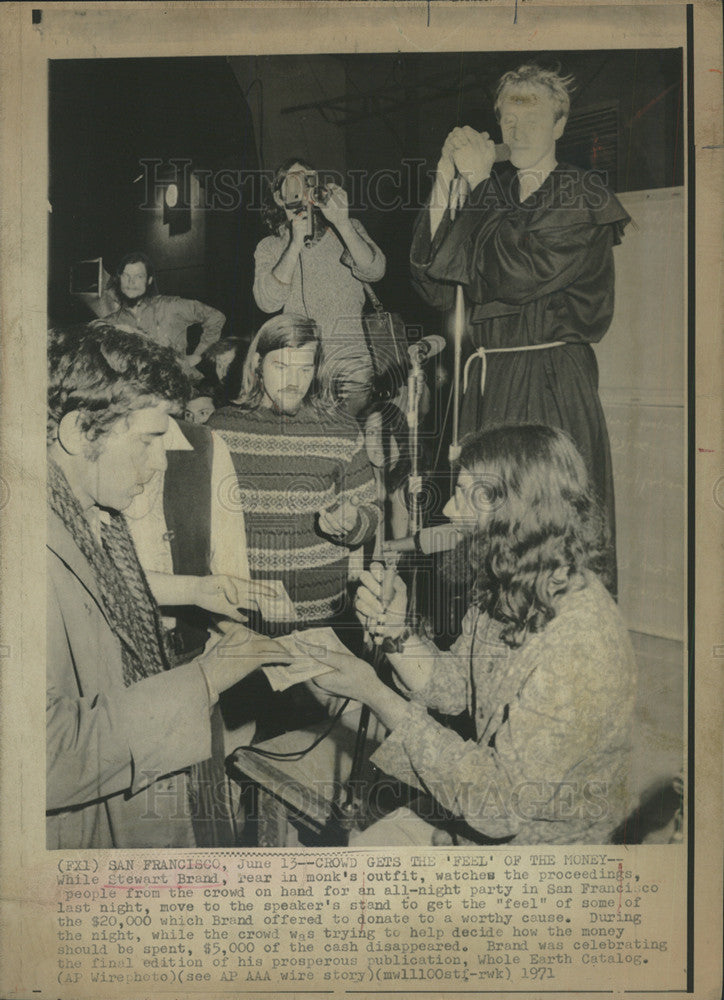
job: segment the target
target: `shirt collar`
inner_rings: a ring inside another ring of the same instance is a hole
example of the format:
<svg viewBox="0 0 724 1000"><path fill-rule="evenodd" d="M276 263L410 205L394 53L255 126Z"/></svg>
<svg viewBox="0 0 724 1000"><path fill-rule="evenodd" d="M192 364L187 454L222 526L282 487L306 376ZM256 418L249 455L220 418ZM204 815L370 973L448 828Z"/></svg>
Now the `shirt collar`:
<svg viewBox="0 0 724 1000"><path fill-rule="evenodd" d="M169 427L163 438L164 447L166 451L193 451L193 446L183 433L176 420L172 418L169 422Z"/></svg>

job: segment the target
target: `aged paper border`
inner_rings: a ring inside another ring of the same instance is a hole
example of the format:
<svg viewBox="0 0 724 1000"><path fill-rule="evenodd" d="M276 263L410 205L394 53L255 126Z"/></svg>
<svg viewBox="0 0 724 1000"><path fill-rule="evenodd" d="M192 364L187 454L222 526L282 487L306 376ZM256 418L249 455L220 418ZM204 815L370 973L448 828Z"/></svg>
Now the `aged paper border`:
<svg viewBox="0 0 724 1000"><path fill-rule="evenodd" d="M42 818L44 795L42 698L44 666L44 379L47 230L47 59L52 58L248 54L412 49L657 47L685 43L686 5L677 0L639 4L575 2L367 3L194 3L54 4L44 7L41 25L31 25L32 3L6 4L0 11L1 176L0 387L2 586L0 787L3 791L0 824L3 918L1 995L31 995L13 958L23 945L40 964L43 953L32 954L32 926L50 900ZM722 627L722 516L724 512L722 409L722 92L721 11L718 0L700 0L687 7L693 26L694 143L696 147L694 222L696 268L690 303L695 324L693 400L696 424L690 442L690 481L697 512L690 538L697 561L691 560L695 659L694 712L691 723L696 779L691 820L693 877L689 885L695 996L719 997L721 981L721 668L724 646ZM683 26L677 42L668 41L676 25ZM687 920L682 886L680 920Z"/></svg>

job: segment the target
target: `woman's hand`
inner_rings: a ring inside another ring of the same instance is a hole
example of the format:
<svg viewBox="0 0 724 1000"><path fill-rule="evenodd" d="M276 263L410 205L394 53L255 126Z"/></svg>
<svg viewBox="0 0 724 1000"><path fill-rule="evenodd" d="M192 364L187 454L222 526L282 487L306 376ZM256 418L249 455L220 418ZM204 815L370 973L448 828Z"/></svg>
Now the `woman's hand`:
<svg viewBox="0 0 724 1000"><path fill-rule="evenodd" d="M323 691L333 695L349 698L368 705L371 709L388 729L394 729L401 721L407 712L407 701L382 683L369 663L350 654L336 654L325 656L324 664L335 669L313 679L313 683Z"/></svg>
<svg viewBox="0 0 724 1000"><path fill-rule="evenodd" d="M390 577L389 573L381 563L372 563L369 570L362 573L360 579L360 586L355 596L355 609L362 626L380 643L384 637L396 638L404 631L407 606L407 591L403 580L397 575Z"/></svg>
<svg viewBox="0 0 724 1000"><path fill-rule="evenodd" d="M365 661L351 654L337 653L327 653L322 662L332 670L313 679L313 683L327 693L367 703L374 692L376 685L381 684L373 668Z"/></svg>
<svg viewBox="0 0 724 1000"><path fill-rule="evenodd" d="M277 642L250 630L243 625L221 625L221 636L216 640L212 638L201 656L195 660L202 667L212 691L221 692L232 686L262 666L278 664L289 664L294 658Z"/></svg>
<svg viewBox="0 0 724 1000"><path fill-rule="evenodd" d="M311 196L312 202L322 213L326 220L337 228L346 224L349 219L349 207L347 194L343 188L330 182L325 188L327 195L324 201L317 201Z"/></svg>

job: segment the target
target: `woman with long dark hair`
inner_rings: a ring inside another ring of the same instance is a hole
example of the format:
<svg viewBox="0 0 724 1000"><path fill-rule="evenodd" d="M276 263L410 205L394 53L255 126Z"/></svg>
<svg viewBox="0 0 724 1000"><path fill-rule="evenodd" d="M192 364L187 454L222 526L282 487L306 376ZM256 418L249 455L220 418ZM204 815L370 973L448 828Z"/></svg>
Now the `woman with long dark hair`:
<svg viewBox="0 0 724 1000"><path fill-rule="evenodd" d="M325 691L365 701L391 733L372 758L380 769L427 793L423 801L444 807L449 832L459 840L487 843L605 843L629 809L627 785L635 679L631 646L620 613L598 576L603 543L602 520L591 494L583 460L565 432L543 426L500 427L470 436L463 441L456 492L443 511L469 544L473 597L459 637L449 652L441 652L431 640L412 634L405 624L405 584L396 576L393 599L384 608L381 599L382 566L363 575L356 608L367 629L384 643L401 695L384 685L365 661L342 655L333 662L338 671L318 677ZM364 833L368 844L425 842L433 828L405 809ZM430 717L428 708L450 716L468 712L475 736L466 740Z"/></svg>

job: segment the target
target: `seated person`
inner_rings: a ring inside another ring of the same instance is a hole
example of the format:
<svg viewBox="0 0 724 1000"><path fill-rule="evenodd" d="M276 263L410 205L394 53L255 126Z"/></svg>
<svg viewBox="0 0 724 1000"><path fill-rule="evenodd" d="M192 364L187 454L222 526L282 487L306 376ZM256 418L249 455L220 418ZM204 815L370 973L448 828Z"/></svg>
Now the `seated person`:
<svg viewBox="0 0 724 1000"><path fill-rule="evenodd" d="M186 372L194 378L199 377L196 368L202 360L203 352L220 337L226 318L219 310L195 300L159 294L156 283L154 267L147 255L141 252L132 252L121 260L114 274L113 287L120 304L119 308L104 317L105 322L120 328L142 333L161 346L169 346L175 351L179 362ZM200 337L193 353L187 353L187 329L196 325L200 326Z"/></svg>
<svg viewBox="0 0 724 1000"><path fill-rule="evenodd" d="M207 424L227 443L238 478L238 487L229 496L245 514L250 572L253 579L281 579L299 617L288 627L326 623L342 615L346 607L349 552L372 538L380 518L373 471L365 451L363 436L355 420L316 393L316 383L321 361L321 344L316 323L305 317L286 312L267 321L253 339L245 365L242 394L235 403L217 410Z"/></svg>
<svg viewBox="0 0 724 1000"><path fill-rule="evenodd" d="M264 664L290 661L275 643L240 626L186 664L171 669L156 605L122 514L155 473L166 469L164 443L171 413L182 410L189 386L172 353L141 336L102 325L53 333L49 349L48 432L48 642L46 713L47 737L47 848L187 848L195 845L187 797L187 767L210 757L210 714L219 694Z"/></svg>
<svg viewBox="0 0 724 1000"><path fill-rule="evenodd" d="M596 573L603 551L602 519L592 498L584 461L565 432L543 426L507 426L470 435L463 442L457 488L444 513L468 540L473 599L456 642L449 652L441 652L432 641L412 634L404 623L407 593L398 576L388 608L380 601L382 567L375 563L357 594L357 610L367 629L384 642L402 695L382 684L369 664L350 655L326 660L338 668L315 679L324 691L366 702L391 733L371 759L383 771L430 795L451 817L448 829L457 842L535 844L604 844L629 810L628 791L635 671L629 638L619 611ZM360 837L365 844L432 843L435 829L405 809L370 826ZM431 718L427 708L449 715L468 712L476 735L467 740Z"/></svg>
<svg viewBox="0 0 724 1000"><path fill-rule="evenodd" d="M205 375L205 383L211 391L215 406L222 406L238 398L241 388L243 363L249 348L249 340L238 337L225 337L209 347L204 353L200 367Z"/></svg>
<svg viewBox="0 0 724 1000"><path fill-rule="evenodd" d="M214 388L205 382L195 384L185 409L184 416L187 422L202 425L206 423L215 411L214 398Z"/></svg>

